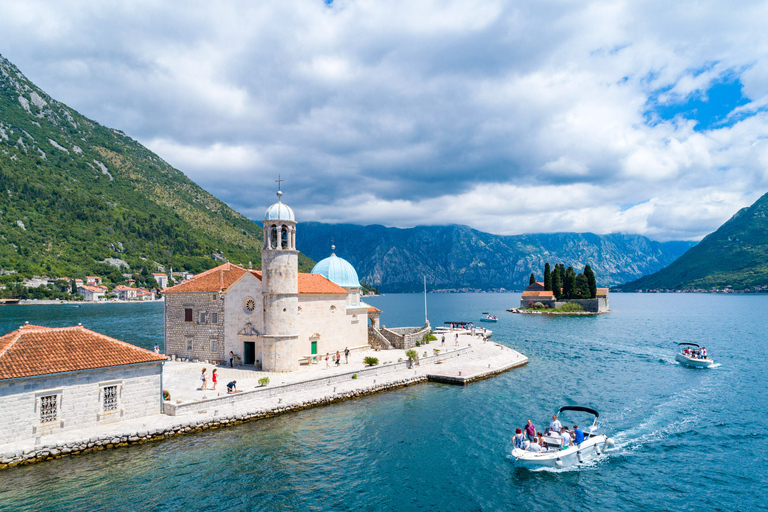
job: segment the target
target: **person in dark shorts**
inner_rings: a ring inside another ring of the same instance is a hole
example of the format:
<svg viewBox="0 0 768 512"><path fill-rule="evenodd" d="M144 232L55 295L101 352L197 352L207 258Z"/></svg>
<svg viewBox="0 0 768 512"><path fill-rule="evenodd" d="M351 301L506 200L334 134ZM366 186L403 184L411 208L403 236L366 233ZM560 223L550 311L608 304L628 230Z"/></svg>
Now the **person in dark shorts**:
<svg viewBox="0 0 768 512"><path fill-rule="evenodd" d="M345 354L345 364L348 364L348 362L350 351L347 346L346 348L345 346L344 356Z"/></svg>
<svg viewBox="0 0 768 512"><path fill-rule="evenodd" d="M236 380L233 380L227 384L227 394L237 393L236 386Z"/></svg>

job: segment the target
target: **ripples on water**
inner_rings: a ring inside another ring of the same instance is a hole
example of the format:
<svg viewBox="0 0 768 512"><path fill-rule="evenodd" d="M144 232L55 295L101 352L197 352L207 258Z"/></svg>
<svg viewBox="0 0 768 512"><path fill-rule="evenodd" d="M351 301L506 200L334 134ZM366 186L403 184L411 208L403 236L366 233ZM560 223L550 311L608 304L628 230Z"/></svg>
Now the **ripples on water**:
<svg viewBox="0 0 768 512"><path fill-rule="evenodd" d="M316 409L171 440L14 469L0 473L0 510L468 510L750 510L763 507L767 480L765 435L755 431L768 406L764 391L768 365L764 362L767 296L655 295L612 295L613 313L599 317L559 318L512 315L503 311L520 300L517 294L429 295L430 317L436 326L447 320L477 319L483 310L500 316L493 339L519 350L531 359L526 367L465 387L423 384ZM582 467L539 471L516 468L508 456L514 429L530 418L541 430L554 410L565 404L587 404L599 409L602 429L616 440L616 448ZM80 320L88 327L149 348L162 337L162 305L91 306L68 311L62 306L0 308L0 323L6 333L27 320L45 325L70 325ZM384 311L382 321L392 325L419 325L423 320L421 295L393 295L369 300ZM703 343L721 366L707 370L687 369L673 361L677 341Z"/></svg>

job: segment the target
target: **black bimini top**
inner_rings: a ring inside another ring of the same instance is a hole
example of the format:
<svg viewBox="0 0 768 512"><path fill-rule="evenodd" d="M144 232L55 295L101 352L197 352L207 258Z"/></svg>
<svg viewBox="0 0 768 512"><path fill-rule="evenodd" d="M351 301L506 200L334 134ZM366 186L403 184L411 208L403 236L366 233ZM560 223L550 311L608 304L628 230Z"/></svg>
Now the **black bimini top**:
<svg viewBox="0 0 768 512"><path fill-rule="evenodd" d="M699 348L700 346L698 344L692 343L678 343L679 346L693 346Z"/></svg>
<svg viewBox="0 0 768 512"><path fill-rule="evenodd" d="M565 411L573 411L584 412L595 415L595 418L599 417L599 413L595 410L590 408L579 406L564 406L559 409L558 415Z"/></svg>

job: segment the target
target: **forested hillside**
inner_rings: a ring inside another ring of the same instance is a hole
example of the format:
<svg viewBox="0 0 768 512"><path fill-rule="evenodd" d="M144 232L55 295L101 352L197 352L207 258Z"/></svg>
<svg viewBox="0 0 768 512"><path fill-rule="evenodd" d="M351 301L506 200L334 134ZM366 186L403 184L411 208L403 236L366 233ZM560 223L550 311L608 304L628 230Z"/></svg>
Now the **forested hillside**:
<svg viewBox="0 0 768 512"><path fill-rule="evenodd" d="M12 63L0 56L0 268L21 273L72 277L90 274L108 276L112 282L120 282L123 273L147 268L151 272L160 266L198 272L216 265L212 255L219 254L232 262L260 265L261 227L235 212L143 146L120 131L104 127L50 97L27 79ZM303 269L311 268L311 261L302 255L299 260ZM130 268L117 269L123 260Z"/></svg>

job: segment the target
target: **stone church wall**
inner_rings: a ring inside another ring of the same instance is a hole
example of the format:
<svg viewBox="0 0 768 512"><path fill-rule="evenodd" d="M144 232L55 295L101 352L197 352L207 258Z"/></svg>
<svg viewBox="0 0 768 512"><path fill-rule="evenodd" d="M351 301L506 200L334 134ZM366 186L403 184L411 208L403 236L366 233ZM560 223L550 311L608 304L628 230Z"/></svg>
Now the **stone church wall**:
<svg viewBox="0 0 768 512"><path fill-rule="evenodd" d="M367 313L367 308L351 309L346 309L347 295L317 294L300 294L299 299L299 357L311 354L311 341L317 340L317 354L335 354L336 350L343 353L345 348L364 346L368 344Z"/></svg>
<svg viewBox="0 0 768 512"><path fill-rule="evenodd" d="M109 423L113 423L161 413L161 362L76 372L58 375L16 379L0 383L0 415L3 419L3 427L0 431L0 444ZM40 423L39 399L44 395L57 395L57 417L55 421ZM118 408L112 411L103 412L102 391L104 385L117 385L119 390Z"/></svg>
<svg viewBox="0 0 768 512"><path fill-rule="evenodd" d="M226 353L224 344L225 321L224 300L221 294L214 292L201 292L199 293L171 293L165 294L165 330L166 334L165 345L166 355L174 355L179 358L215 361L224 361ZM193 313L192 322L185 321L185 312L186 308L191 308ZM217 314L216 324L212 322L211 312ZM201 313L205 313L204 317L201 322Z"/></svg>
<svg viewBox="0 0 768 512"><path fill-rule="evenodd" d="M228 365L229 359L229 352L231 351L242 359L244 355L244 342L255 342L255 359L263 362L263 355L261 351L261 336L264 332L263 323L263 302L261 281L251 274L247 274L227 289L225 297L225 321L223 354ZM242 335L238 334L246 327L249 322L252 329L259 333L259 335L246 334ZM247 303L249 299L253 299L255 306L252 312L248 310Z"/></svg>

